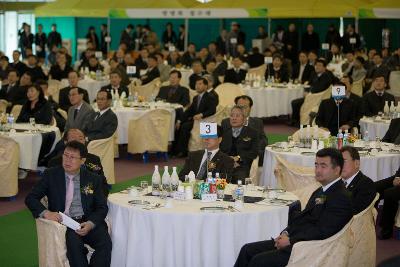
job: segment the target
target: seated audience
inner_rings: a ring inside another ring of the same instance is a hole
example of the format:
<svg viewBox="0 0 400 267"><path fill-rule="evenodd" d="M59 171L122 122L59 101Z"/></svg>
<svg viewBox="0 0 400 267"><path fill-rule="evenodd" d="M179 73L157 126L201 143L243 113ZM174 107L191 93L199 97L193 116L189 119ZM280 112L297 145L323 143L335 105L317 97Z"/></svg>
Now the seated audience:
<svg viewBox="0 0 400 267"><path fill-rule="evenodd" d="M203 76L208 82L208 87L207 92L213 96L216 100L216 104L218 107L219 101L219 97L218 93L216 93L214 84L215 82L214 77L211 75L207 74Z"/></svg>
<svg viewBox="0 0 400 267"><path fill-rule="evenodd" d="M201 120L210 116L214 115L216 111L216 99L212 95L207 92L208 81L204 78L199 78L196 82L196 92L199 94L194 97L193 101L189 107L185 111L181 117L177 120L176 124L176 128L177 132L175 136L174 150L173 152L179 157L187 157L188 145L191 131L195 120Z"/></svg>
<svg viewBox="0 0 400 267"><path fill-rule="evenodd" d="M277 238L270 240L251 243L244 245L241 249L234 267L251 266L286 266L290 257L293 245L300 241L319 240L327 239L338 232L351 220L353 213L351 200L340 176L343 165L343 158L341 154L338 150L331 148L325 148L317 152L315 162L315 179L323 185L311 195L305 209L296 215L288 222L288 226L281 233Z"/></svg>
<svg viewBox="0 0 400 267"><path fill-rule="evenodd" d="M153 55L150 55L148 58L148 67L146 73L143 75L141 75L140 79L142 83L142 85L149 83L155 79L160 77L160 72L158 68L158 64L157 57Z"/></svg>
<svg viewBox="0 0 400 267"><path fill-rule="evenodd" d="M110 74L110 84L101 88L101 90L105 90L115 95L117 92L120 97L124 91L127 98L129 95L129 91L127 87L121 84L122 80L119 72L115 71L112 71Z"/></svg>
<svg viewBox="0 0 400 267"><path fill-rule="evenodd" d="M115 132L118 125L118 121L117 117L114 112L110 108L112 100L112 96L110 92L106 90L100 90L97 94L96 101L99 111L95 113L93 113L90 119L86 128L86 135L89 142L93 140L103 139L111 137Z"/></svg>
<svg viewBox="0 0 400 267"><path fill-rule="evenodd" d="M180 83L182 76L181 72L177 70L172 70L169 75L169 84L170 85L161 87L158 94L156 98L156 100L164 100L169 103L176 103L180 104L184 107L185 107L190 103L189 90L189 89L180 85Z"/></svg>
<svg viewBox="0 0 400 267"><path fill-rule="evenodd" d="M393 229L395 221L396 214L398 210L400 197L400 167L394 175L385 179L375 182L376 191L380 194L380 200L384 199L384 203L380 223L381 230L378 236L379 239L390 239L393 235Z"/></svg>
<svg viewBox="0 0 400 267"><path fill-rule="evenodd" d="M67 63L67 58L66 54L62 53L58 53L56 59L57 62L56 65L51 66L49 74L49 78L61 81L63 79L69 78L68 77L69 72L73 70L71 66Z"/></svg>
<svg viewBox="0 0 400 267"><path fill-rule="evenodd" d="M178 51L172 51L174 52L170 52L167 58L168 65L172 67L177 68L181 65L181 58Z"/></svg>
<svg viewBox="0 0 400 267"><path fill-rule="evenodd" d="M364 115L369 116L376 116L379 112L383 112L385 101L395 101L394 95L385 92L386 84L385 78L383 74L378 74L374 79L372 86L374 90L368 93L363 96L363 109Z"/></svg>
<svg viewBox="0 0 400 267"><path fill-rule="evenodd" d="M20 61L21 54L20 51L16 50L14 50L12 55L13 59L13 61L14 62L10 63L10 67L14 69L18 72L18 76L21 77L25 72L27 67L26 66L23 62Z"/></svg>
<svg viewBox="0 0 400 267"><path fill-rule="evenodd" d="M121 85L125 86L129 86L130 82L129 76L128 76L126 68L123 64L119 63L115 58L111 58L113 59L110 59L110 73L114 72L118 72L121 79ZM140 72L138 68L136 68L137 74L136 76L139 77L139 75L138 75Z"/></svg>
<svg viewBox="0 0 400 267"><path fill-rule="evenodd" d="M192 66L194 60L195 62L196 58L196 47L194 43L189 43L187 49L187 51L182 55L181 60L182 65L188 67Z"/></svg>
<svg viewBox="0 0 400 267"><path fill-rule="evenodd" d="M343 76L341 80L341 82L345 84L346 88L346 98L353 102L353 105L355 113L354 118L355 118L354 122L358 123L353 127L359 126L359 121L363 116L363 102L361 97L353 93L352 94L352 89L353 81L351 77L352 76Z"/></svg>
<svg viewBox="0 0 400 267"><path fill-rule="evenodd" d="M224 60L224 55L220 52L218 52L215 58L216 64L216 66L214 71L214 75L218 77L218 79L220 79L220 77L224 77L225 75L225 73L228 67L228 65L225 59ZM222 82L223 81L219 80L218 81L222 83Z"/></svg>
<svg viewBox="0 0 400 267"><path fill-rule="evenodd" d="M42 68L37 65L38 64L38 60L37 56L33 55L29 55L27 58L27 66L26 71L32 74L32 82L36 82L38 80L46 80L47 78L43 72Z"/></svg>
<svg viewBox="0 0 400 267"><path fill-rule="evenodd" d="M242 95L235 98L235 105L242 107L245 113L245 119L244 126L247 126L257 131L258 135L259 147L258 145L259 166L263 165L264 154L266 145L268 145L268 139L264 131L264 124L262 119L254 117L250 117L251 109L253 105L253 101L250 97L246 95ZM226 118L222 120L221 124L223 131L227 130L230 126L230 118Z"/></svg>
<svg viewBox="0 0 400 267"><path fill-rule="evenodd" d="M390 71L387 66L383 64L383 60L381 54L377 53L373 55L373 59L372 63L367 71L365 79L364 89L364 93L370 90L371 86L371 85L375 79L376 76L383 76L385 81L388 81Z"/></svg>
<svg viewBox="0 0 400 267"><path fill-rule="evenodd" d="M375 198L376 194L374 183L371 179L363 174L360 170L360 156L357 149L351 146L345 146L339 151L341 151L344 161L341 177L346 188L351 193L353 212L353 214L358 214L369 206Z"/></svg>
<svg viewBox="0 0 400 267"><path fill-rule="evenodd" d="M1 56L0 59L0 81L2 81L2 83L5 83L7 79L8 73L10 71L11 67L9 64L9 58L6 56Z"/></svg>
<svg viewBox="0 0 400 267"><path fill-rule="evenodd" d="M82 227L75 231L67 227L65 239L66 239L67 256L70 266L88 266L87 257L85 253L84 244L89 244L95 251L90 260L90 264L96 266L110 266L112 245L107 226L104 220L107 215L108 210L107 201L103 193L102 178L85 168L81 168L87 157L87 150L84 144L74 140L66 145L62 158L62 166L55 167L45 170L42 177L25 199L25 203L35 218L43 218L61 223L63 217L57 212L62 212L78 222ZM48 205L48 209L41 203L41 199L47 195ZM83 192L82 188L88 189Z"/></svg>
<svg viewBox="0 0 400 267"><path fill-rule="evenodd" d="M191 170L196 174L196 179L200 180L204 180L207 176L207 172L212 172L214 178L216 173L219 173L221 178L230 177L232 173L233 167L233 159L221 151L220 152L219 146L222 140L222 129L219 125L217 128L217 137L213 138L204 138L203 141L205 149L191 152L189 152L188 156L182 169L179 174L179 178L183 181L185 180L185 175L188 175Z"/></svg>
<svg viewBox="0 0 400 267"><path fill-rule="evenodd" d="M396 119L392 119L390 123L389 128L382 139L383 142L393 143L397 145L398 144L400 144L400 118L394 118Z"/></svg>
<svg viewBox="0 0 400 267"><path fill-rule="evenodd" d="M50 125L52 123L53 115L52 111L51 106L45 98L42 90L39 85L32 85L28 87L27 93L27 97L28 101L23 105L20 113L16 121L18 123L29 123L31 118L35 118L35 123L40 124Z"/></svg>
<svg viewBox="0 0 400 267"><path fill-rule="evenodd" d="M75 128L79 129L84 132L87 130L87 127L92 117L94 112L91 106L83 100L83 96L84 92L81 88L72 88L69 93L69 98L72 105L68 111L68 115L65 127L65 131L67 131L71 128Z"/></svg>
<svg viewBox="0 0 400 267"><path fill-rule="evenodd" d="M264 64L264 55L261 54L258 47L254 47L252 48L252 52L247 58L247 62L250 68L255 68L260 66Z"/></svg>
<svg viewBox="0 0 400 267"><path fill-rule="evenodd" d="M205 74L203 67L203 66L200 61L196 60L195 59L192 63L192 67L193 75L192 73L189 77L189 87L190 89L195 90L196 85L196 81L200 78Z"/></svg>
<svg viewBox="0 0 400 267"><path fill-rule="evenodd" d="M251 127L245 126L246 116L244 108L235 105L231 110L230 119L230 125L223 132L222 141L220 147L221 151L232 157L234 161L234 167L231 179L228 180L232 183L236 183L240 179L243 183L245 178L249 177L250 170L253 160L258 156L259 150L259 138L258 140L259 133Z"/></svg>
<svg viewBox="0 0 400 267"><path fill-rule="evenodd" d="M83 62L80 67L79 69L80 71L83 69L87 68L89 72L95 72L99 70L102 72L103 72L104 68L99 62L95 55L90 55L87 62Z"/></svg>
<svg viewBox="0 0 400 267"><path fill-rule="evenodd" d="M355 81L359 81L365 78L367 72L364 67L365 61L362 56L359 56L355 58L354 63L352 70L351 76L354 82Z"/></svg>
<svg viewBox="0 0 400 267"><path fill-rule="evenodd" d="M7 112L10 112L13 106L16 105L23 105L25 102L27 98L26 92L25 88L19 86L19 76L17 70L13 69L10 69L7 80L8 80L8 84L6 84L2 85L2 87L0 91L0 99L6 100L8 103Z"/></svg>
<svg viewBox="0 0 400 267"><path fill-rule="evenodd" d="M239 84L243 82L241 81L244 81L246 77L247 71L243 69L241 69L242 64L243 64L242 60L238 57L235 57L232 62L233 66L233 68L227 70L226 69L224 82L226 83L230 83Z"/></svg>
<svg viewBox="0 0 400 267"><path fill-rule="evenodd" d="M265 79L268 80L269 76L273 78L275 83L280 83L289 82L289 75L287 69L283 64L282 58L280 54L275 54L273 57L273 62L269 64L268 65L265 74Z"/></svg>
<svg viewBox="0 0 400 267"><path fill-rule="evenodd" d="M157 59L157 65L160 75L160 79L161 83L168 81L170 72L171 72L171 66L167 64L165 64L163 55L160 53L156 53L155 55Z"/></svg>
<svg viewBox="0 0 400 267"><path fill-rule="evenodd" d="M216 88L220 83L218 78L219 78L218 74L215 72L216 68L216 63L215 59L210 59L212 60L207 61L206 65L206 69L205 74L213 77L213 88Z"/></svg>
<svg viewBox="0 0 400 267"><path fill-rule="evenodd" d="M301 51L298 56L299 62L295 64L292 70L292 80L296 81L296 80L300 83L305 84L309 84L310 82L311 76L314 71L314 67L308 63L307 53L303 51Z"/></svg>
<svg viewBox="0 0 400 267"><path fill-rule="evenodd" d="M78 88L79 77L79 73L73 70L68 73L68 80L69 86L60 89L59 94L59 107L65 111L68 111L72 104L70 103L69 96L70 90L73 88ZM85 89L81 88L81 89L84 93L84 98L83 98L85 102L90 103L88 93Z"/></svg>

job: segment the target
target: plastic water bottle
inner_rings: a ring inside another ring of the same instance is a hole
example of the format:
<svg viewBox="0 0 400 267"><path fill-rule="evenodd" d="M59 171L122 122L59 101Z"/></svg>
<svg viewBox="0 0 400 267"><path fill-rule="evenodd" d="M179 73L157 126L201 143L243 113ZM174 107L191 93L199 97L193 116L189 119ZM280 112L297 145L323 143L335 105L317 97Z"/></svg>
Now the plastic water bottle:
<svg viewBox="0 0 400 267"><path fill-rule="evenodd" d="M238 185L235 191L236 199L235 197L235 202L237 201L243 203L244 199L244 188L242 184L242 180L238 180Z"/></svg>
<svg viewBox="0 0 400 267"><path fill-rule="evenodd" d="M343 137L343 146L346 146L348 143L348 139L349 135L348 130L345 130Z"/></svg>
<svg viewBox="0 0 400 267"><path fill-rule="evenodd" d="M7 117L7 121L11 128L13 128L13 125L15 120L13 114L9 114L8 119Z"/></svg>
<svg viewBox="0 0 400 267"><path fill-rule="evenodd" d="M337 136L337 149L338 149L340 150L343 146L343 133L341 132L339 132Z"/></svg>
<svg viewBox="0 0 400 267"><path fill-rule="evenodd" d="M135 92L133 99L134 102L137 103L139 98L138 96L138 92Z"/></svg>
<svg viewBox="0 0 400 267"><path fill-rule="evenodd" d="M155 165L154 170L152 177L152 195L157 196L161 195L160 194L160 185L161 179L158 167L158 165Z"/></svg>
<svg viewBox="0 0 400 267"><path fill-rule="evenodd" d="M171 177L171 189L173 192L177 191L179 184L179 178L177 172L177 168L175 167L173 167L173 171Z"/></svg>
<svg viewBox="0 0 400 267"><path fill-rule="evenodd" d="M207 181L206 179L207 183L212 183L212 178L213 180L212 176L212 172L208 172L207 175Z"/></svg>
<svg viewBox="0 0 400 267"><path fill-rule="evenodd" d="M102 75L102 71L99 69L97 69L96 72L96 79L97 81L101 80Z"/></svg>
<svg viewBox="0 0 400 267"><path fill-rule="evenodd" d="M162 177L162 187L163 191L169 192L170 190L170 175L168 170L168 166L164 166L164 171Z"/></svg>
<svg viewBox="0 0 400 267"><path fill-rule="evenodd" d="M364 132L363 141L365 142L369 142L369 134L367 130Z"/></svg>

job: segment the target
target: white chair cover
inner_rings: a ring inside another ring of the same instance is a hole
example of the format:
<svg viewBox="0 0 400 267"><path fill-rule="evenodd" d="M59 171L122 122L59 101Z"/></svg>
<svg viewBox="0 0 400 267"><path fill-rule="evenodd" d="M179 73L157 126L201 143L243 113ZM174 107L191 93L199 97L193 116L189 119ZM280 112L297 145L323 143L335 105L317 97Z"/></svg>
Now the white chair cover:
<svg viewBox="0 0 400 267"><path fill-rule="evenodd" d="M157 78L155 79L149 83L144 85L136 86L132 83L130 84L129 89L132 94L138 93L139 97L143 97L143 101L150 101L153 94L154 98L158 94L160 87L160 85L161 83L159 78Z"/></svg>
<svg viewBox="0 0 400 267"><path fill-rule="evenodd" d="M309 116L310 112L318 112L319 104L320 106L321 101L330 97L331 93L331 87L329 87L329 88L319 93L315 93L315 94L311 93L307 94L304 101L303 105L301 106L300 113L300 123L301 125L305 125L309 124L310 117Z"/></svg>
<svg viewBox="0 0 400 267"><path fill-rule="evenodd" d="M114 135L108 138L96 140L91 141L88 145L88 152L96 155L100 158L103 168L106 179L108 184L115 184L114 158Z"/></svg>
<svg viewBox="0 0 400 267"><path fill-rule="evenodd" d="M389 81L390 91L394 96L399 97L400 95L400 71L391 71L389 78Z"/></svg>
<svg viewBox="0 0 400 267"><path fill-rule="evenodd" d="M364 78L361 79L357 81L354 81L352 85L352 89L351 92L361 97L363 96L363 82Z"/></svg>
<svg viewBox="0 0 400 267"><path fill-rule="evenodd" d="M252 68L251 67L248 71L248 74L264 77L265 76L266 68L266 64L264 64L258 67Z"/></svg>
<svg viewBox="0 0 400 267"><path fill-rule="evenodd" d="M395 220L395 226L399 228L400 228L400 207L397 211L396 217ZM400 200L399 202L399 208L400 206Z"/></svg>
<svg viewBox="0 0 400 267"><path fill-rule="evenodd" d="M18 191L18 176L19 154L19 146L17 142L10 138L5 136L0 135L0 197L9 197L17 195Z"/></svg>
<svg viewBox="0 0 400 267"><path fill-rule="evenodd" d="M0 113L5 113L8 105L8 102L6 100L0 99Z"/></svg>
<svg viewBox="0 0 400 267"><path fill-rule="evenodd" d="M215 90L219 97L219 105L224 106L233 106L234 104L234 100L237 96L244 95L244 92L240 86L236 84L230 83L223 83L216 87Z"/></svg>
<svg viewBox="0 0 400 267"><path fill-rule="evenodd" d="M253 185L258 185L259 183L259 167L258 165L259 161L259 157L257 156L253 161L250 169L249 178L253 179L252 180Z"/></svg>
<svg viewBox="0 0 400 267"><path fill-rule="evenodd" d="M15 120L17 119L22 109L22 105L15 105L12 107L11 114L14 116Z"/></svg>
<svg viewBox="0 0 400 267"><path fill-rule="evenodd" d="M320 128L318 128L318 137L316 138L328 138L330 136L330 132L324 129ZM297 130L292 136L292 140L295 142L299 142L300 140L300 130ZM312 127L310 130L311 134L314 134L314 130ZM303 130L306 131L306 130L307 129Z"/></svg>
<svg viewBox="0 0 400 267"><path fill-rule="evenodd" d="M48 80L48 91L49 93L52 97L54 101L58 103L59 101L59 92L61 88L61 82L58 80L57 80L52 79Z"/></svg>
<svg viewBox="0 0 400 267"><path fill-rule="evenodd" d="M56 112L58 112L66 121L68 116L67 112L60 108L56 110L58 111Z"/></svg>

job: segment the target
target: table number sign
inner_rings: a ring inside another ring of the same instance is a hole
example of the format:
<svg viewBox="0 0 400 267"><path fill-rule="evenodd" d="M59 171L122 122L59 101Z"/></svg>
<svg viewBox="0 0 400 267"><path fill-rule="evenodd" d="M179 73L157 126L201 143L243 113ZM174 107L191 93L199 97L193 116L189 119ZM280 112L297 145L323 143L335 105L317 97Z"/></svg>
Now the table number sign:
<svg viewBox="0 0 400 267"><path fill-rule="evenodd" d="M336 100L342 99L345 98L345 86L332 86L332 97Z"/></svg>
<svg viewBox="0 0 400 267"><path fill-rule="evenodd" d="M200 122L200 137L203 138L215 138L218 136L217 133L217 123L205 122Z"/></svg>

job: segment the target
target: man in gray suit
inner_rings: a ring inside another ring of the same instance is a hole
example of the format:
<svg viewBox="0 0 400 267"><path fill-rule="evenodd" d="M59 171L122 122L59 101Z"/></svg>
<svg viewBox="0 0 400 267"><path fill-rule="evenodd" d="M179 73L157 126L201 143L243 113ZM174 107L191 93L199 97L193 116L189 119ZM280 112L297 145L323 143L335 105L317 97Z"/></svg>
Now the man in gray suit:
<svg viewBox="0 0 400 267"><path fill-rule="evenodd" d="M96 100L99 110L98 112L92 114L88 123L86 132L87 138L89 142L93 140L103 139L111 137L115 132L118 125L118 121L117 117L110 107L112 99L111 92L105 89L101 89L97 94Z"/></svg>
<svg viewBox="0 0 400 267"><path fill-rule="evenodd" d="M79 129L85 133L86 133L87 127L91 117L93 116L94 112L91 106L84 101L83 100L84 93L83 89L79 88L72 88L69 92L69 100L72 105L68 111L68 115L65 127L65 133L71 128L75 128Z"/></svg>
<svg viewBox="0 0 400 267"><path fill-rule="evenodd" d="M257 131L258 135L259 144L258 146L259 166L263 166L263 160L264 156L265 148L268 144L268 139L264 131L264 127L263 122L260 118L250 117L251 109L253 105L253 101L250 97L246 95L235 97L234 104L243 108L245 112L246 118L244 126L247 126ZM224 131L230 127L230 120L231 119L227 118L222 120L221 125Z"/></svg>

